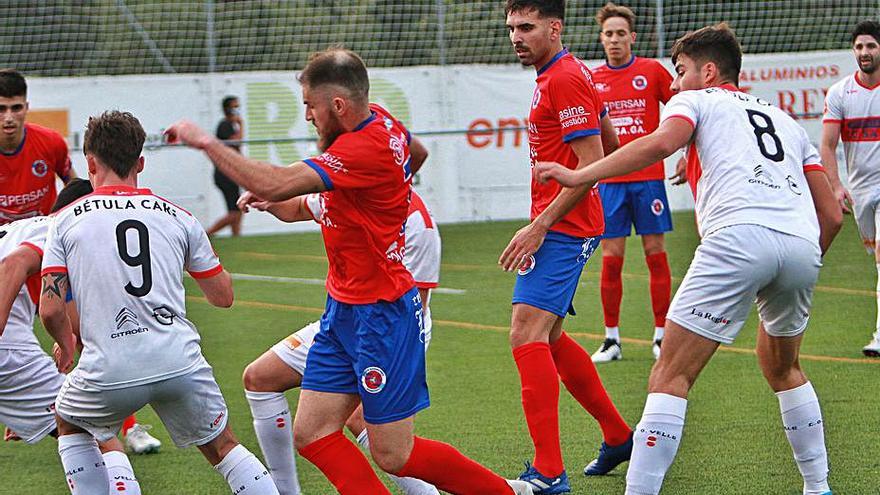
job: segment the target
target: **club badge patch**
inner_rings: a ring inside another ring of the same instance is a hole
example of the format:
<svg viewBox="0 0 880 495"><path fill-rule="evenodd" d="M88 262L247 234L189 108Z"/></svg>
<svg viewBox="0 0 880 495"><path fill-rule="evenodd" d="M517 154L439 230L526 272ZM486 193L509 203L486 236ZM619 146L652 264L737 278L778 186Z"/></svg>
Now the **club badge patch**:
<svg viewBox="0 0 880 495"><path fill-rule="evenodd" d="M380 367L368 367L362 372L361 379L361 384L365 391L372 394L376 394L382 391L386 385L387 379L385 372Z"/></svg>
<svg viewBox="0 0 880 495"><path fill-rule="evenodd" d="M39 177L44 177L48 172L49 168L46 162L42 160L36 160L32 165L32 172L34 176Z"/></svg>
<svg viewBox="0 0 880 495"><path fill-rule="evenodd" d="M519 276L524 276L532 272L536 265L536 261L534 255L530 255L521 265L517 272Z"/></svg>
<svg viewBox="0 0 880 495"><path fill-rule="evenodd" d="M663 203L660 199L654 199L651 205L651 209L652 211L656 216L660 216L663 212L665 208L665 207Z"/></svg>

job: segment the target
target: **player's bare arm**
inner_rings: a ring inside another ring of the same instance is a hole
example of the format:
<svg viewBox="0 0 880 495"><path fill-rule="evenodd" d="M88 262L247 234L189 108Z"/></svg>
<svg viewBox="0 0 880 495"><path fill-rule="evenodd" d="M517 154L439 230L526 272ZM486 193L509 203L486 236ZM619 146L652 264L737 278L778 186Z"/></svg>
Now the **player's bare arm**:
<svg viewBox="0 0 880 495"><path fill-rule="evenodd" d="M41 257L36 251L25 246L21 246L0 261L0 278L3 282L0 286L0 336L2 336L10 311L17 295L29 276L40 271Z"/></svg>
<svg viewBox="0 0 880 495"><path fill-rule="evenodd" d="M287 167L278 167L245 157L223 143L188 120L182 120L167 128L166 133L170 143L180 143L204 151L219 170L233 181L264 199L271 201L281 201L312 192L326 191L326 186L317 172L303 162L296 162Z"/></svg>
<svg viewBox="0 0 880 495"><path fill-rule="evenodd" d="M194 278L209 303L217 307L227 308L232 306L234 299L234 295L231 276L225 269L215 275L204 278Z"/></svg>
<svg viewBox="0 0 880 495"><path fill-rule="evenodd" d="M611 121L609 115L605 115L600 121L601 137L604 156L608 156L619 148L620 144L618 135L616 129Z"/></svg>
<svg viewBox="0 0 880 495"><path fill-rule="evenodd" d="M820 154L823 164L828 172L827 177L834 192L835 197L844 213L850 213L850 209L847 203L852 204L852 199L849 192L842 184L839 177L839 164L837 160L836 154L841 132L841 124L838 122L824 122L822 132L820 146Z"/></svg>
<svg viewBox="0 0 880 495"><path fill-rule="evenodd" d="M239 199L238 203L239 209L246 213L252 207L260 211L264 211L268 212L283 222L290 223L301 221L310 221L314 220L310 212L306 206L306 196L300 196L283 201L275 202L266 201L256 196L249 191L245 191Z"/></svg>
<svg viewBox="0 0 880 495"><path fill-rule="evenodd" d="M419 171L426 160L429 154L427 149L419 139L412 137L410 144L411 164L411 170L414 174Z"/></svg>
<svg viewBox="0 0 880 495"><path fill-rule="evenodd" d="M810 170L805 173L806 178L816 210L820 229L819 243L823 256L826 252L842 226L843 216L839 201L833 190L826 171L822 170Z"/></svg>
<svg viewBox="0 0 880 495"><path fill-rule="evenodd" d="M51 272L43 275L39 311L41 321L49 334L58 346L59 351L56 355L56 365L60 373L66 373L72 368L74 352L74 338L65 302L70 289L68 275L64 272Z"/></svg>
<svg viewBox="0 0 880 495"><path fill-rule="evenodd" d="M569 212L581 201L592 186L583 186L572 188L564 188L560 192L541 214L536 217L531 223L518 231L511 240L499 259L499 263L505 271L511 271L515 269L529 256L533 254L540 248L549 229ZM601 135L583 137L573 140L569 144L579 160L578 171L602 158L602 146Z"/></svg>
<svg viewBox="0 0 880 495"><path fill-rule="evenodd" d="M600 180L623 175L639 170L667 157L690 142L695 129L684 119L673 118L664 121L655 132L633 141L620 151L601 160L589 167L573 171L553 162L539 162L535 168L539 180L544 181L552 179L567 187L586 184L591 187Z"/></svg>

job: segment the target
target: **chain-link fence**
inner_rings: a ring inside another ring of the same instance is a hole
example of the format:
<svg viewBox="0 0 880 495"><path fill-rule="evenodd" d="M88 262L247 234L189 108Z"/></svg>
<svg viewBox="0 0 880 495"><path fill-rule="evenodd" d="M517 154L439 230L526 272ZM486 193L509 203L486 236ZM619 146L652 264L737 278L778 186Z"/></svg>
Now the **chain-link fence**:
<svg viewBox="0 0 880 495"><path fill-rule="evenodd" d="M164 0L6 0L0 4L0 66L15 67L30 75L65 76L216 72L301 69L310 53L338 42L360 53L371 67L484 63L489 64L516 63L505 32L504 0L220 0L184 1ZM850 30L859 20L876 17L880 9L877 2L855 1L784 0L711 2L675 0L636 0L624 3L637 12L637 53L644 56L663 56L682 33L723 20L735 27L746 53L788 52L847 48ZM565 41L573 52L585 59L603 58L594 14L604 1L567 1Z"/></svg>

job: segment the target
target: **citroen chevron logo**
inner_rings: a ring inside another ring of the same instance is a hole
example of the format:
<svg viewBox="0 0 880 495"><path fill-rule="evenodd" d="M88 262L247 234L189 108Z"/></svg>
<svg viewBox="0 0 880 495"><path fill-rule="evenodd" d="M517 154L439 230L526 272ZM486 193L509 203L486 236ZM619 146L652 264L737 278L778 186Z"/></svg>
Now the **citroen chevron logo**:
<svg viewBox="0 0 880 495"><path fill-rule="evenodd" d="M115 319L117 323L117 330L121 329L126 323L130 323L136 326L138 325L138 320L136 314L128 308L124 308L118 312Z"/></svg>

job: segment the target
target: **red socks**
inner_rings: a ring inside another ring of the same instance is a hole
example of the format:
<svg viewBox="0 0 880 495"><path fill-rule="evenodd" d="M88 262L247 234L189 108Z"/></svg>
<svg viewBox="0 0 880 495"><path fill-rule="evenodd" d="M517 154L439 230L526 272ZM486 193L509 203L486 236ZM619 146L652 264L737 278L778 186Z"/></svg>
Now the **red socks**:
<svg viewBox="0 0 880 495"><path fill-rule="evenodd" d="M341 495L356 495L360 494L381 495L391 495L390 491L384 486L359 448L346 438L341 430L316 440L299 450L300 455L320 469Z"/></svg>
<svg viewBox="0 0 880 495"><path fill-rule="evenodd" d="M666 316L670 304L671 286L671 275L666 253L664 251L646 256L646 261L650 275L650 289L652 305L654 315L655 327L664 327L666 322Z"/></svg>
<svg viewBox="0 0 880 495"><path fill-rule="evenodd" d="M600 279L600 290L605 322L605 327L617 327L619 323L620 308L623 293L622 270L624 258L616 256L602 256L602 267Z"/></svg>
<svg viewBox="0 0 880 495"><path fill-rule="evenodd" d="M518 368L521 381L523 407L529 431L535 447L534 467L544 476L554 477L560 474L564 469L561 451L558 416L559 380L549 345L540 341L519 346L513 349L513 355Z"/></svg>
<svg viewBox="0 0 880 495"><path fill-rule="evenodd" d="M584 409L598 421L602 430L605 443L611 446L620 445L628 440L631 430L614 405L603 385L589 354L572 338L563 332L558 341L551 346L552 356L561 379L569 393L581 404Z"/></svg>
<svg viewBox="0 0 880 495"><path fill-rule="evenodd" d="M136 418L134 414L132 414L124 420L121 430L124 437L128 432L136 423Z"/></svg>
<svg viewBox="0 0 880 495"><path fill-rule="evenodd" d="M466 495L509 495L513 492L504 479L478 463L468 458L449 444L418 437L414 437L413 449L405 466L395 475L401 477L409 477L421 479L434 485L445 492ZM365 490L360 493L373 493Z"/></svg>

